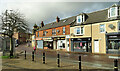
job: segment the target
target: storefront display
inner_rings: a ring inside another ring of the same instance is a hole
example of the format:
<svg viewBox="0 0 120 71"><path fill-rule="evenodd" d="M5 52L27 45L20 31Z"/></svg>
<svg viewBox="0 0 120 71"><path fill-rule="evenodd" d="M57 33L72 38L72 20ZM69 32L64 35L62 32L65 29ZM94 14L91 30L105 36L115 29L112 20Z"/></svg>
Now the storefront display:
<svg viewBox="0 0 120 71"><path fill-rule="evenodd" d="M81 38L83 39L77 38L79 39L72 39L72 43L71 41L72 47L71 45L72 50L71 51L84 52L91 52L91 44L90 46L91 42L91 38Z"/></svg>
<svg viewBox="0 0 120 71"><path fill-rule="evenodd" d="M120 34L116 33L109 33L111 34L107 34L106 39L107 37L107 48L106 52L110 54L120 54Z"/></svg>

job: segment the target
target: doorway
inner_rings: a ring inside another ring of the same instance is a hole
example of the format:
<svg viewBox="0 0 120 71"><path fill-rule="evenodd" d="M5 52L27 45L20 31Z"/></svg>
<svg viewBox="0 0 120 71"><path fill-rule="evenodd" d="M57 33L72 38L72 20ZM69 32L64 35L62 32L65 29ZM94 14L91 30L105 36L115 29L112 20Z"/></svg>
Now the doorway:
<svg viewBox="0 0 120 71"><path fill-rule="evenodd" d="M99 53L99 41L98 40L94 40L94 51L95 53Z"/></svg>

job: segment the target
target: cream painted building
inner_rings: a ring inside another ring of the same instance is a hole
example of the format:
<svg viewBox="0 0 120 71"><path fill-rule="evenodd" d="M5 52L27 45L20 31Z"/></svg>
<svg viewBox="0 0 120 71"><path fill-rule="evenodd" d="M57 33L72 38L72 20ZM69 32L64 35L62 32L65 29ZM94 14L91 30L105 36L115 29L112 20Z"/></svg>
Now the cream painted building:
<svg viewBox="0 0 120 71"><path fill-rule="evenodd" d="M120 10L120 5L114 4L114 5L108 8L103 10L97 11L90 13L82 13L76 16L76 21L70 28L70 34L71 36L70 35L71 41L71 51L84 52L97 53L104 54L108 53L109 54L120 54L120 12L119 8Z"/></svg>

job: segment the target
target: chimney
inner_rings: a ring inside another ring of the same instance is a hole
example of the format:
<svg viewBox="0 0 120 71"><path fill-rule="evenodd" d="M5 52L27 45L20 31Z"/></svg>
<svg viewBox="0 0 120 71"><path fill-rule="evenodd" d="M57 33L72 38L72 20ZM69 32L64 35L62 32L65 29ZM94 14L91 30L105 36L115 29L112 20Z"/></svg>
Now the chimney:
<svg viewBox="0 0 120 71"><path fill-rule="evenodd" d="M57 15L56 21L57 23L61 20L60 19Z"/></svg>
<svg viewBox="0 0 120 71"><path fill-rule="evenodd" d="M41 27L45 26L44 25L43 20L41 23Z"/></svg>
<svg viewBox="0 0 120 71"><path fill-rule="evenodd" d="M33 27L34 29L38 27L35 23Z"/></svg>

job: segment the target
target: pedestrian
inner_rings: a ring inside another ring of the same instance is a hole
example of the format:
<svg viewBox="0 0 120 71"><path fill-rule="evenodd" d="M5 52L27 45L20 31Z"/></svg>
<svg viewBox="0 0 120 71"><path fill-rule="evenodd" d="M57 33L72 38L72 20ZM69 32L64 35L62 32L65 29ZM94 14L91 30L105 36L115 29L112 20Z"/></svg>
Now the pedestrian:
<svg viewBox="0 0 120 71"><path fill-rule="evenodd" d="M36 52L36 47L34 45L34 52Z"/></svg>

